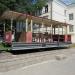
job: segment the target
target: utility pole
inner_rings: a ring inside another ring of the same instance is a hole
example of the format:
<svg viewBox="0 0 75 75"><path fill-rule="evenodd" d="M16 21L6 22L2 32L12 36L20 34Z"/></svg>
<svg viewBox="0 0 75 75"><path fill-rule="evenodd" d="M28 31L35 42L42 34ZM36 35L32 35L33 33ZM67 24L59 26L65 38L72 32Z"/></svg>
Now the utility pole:
<svg viewBox="0 0 75 75"><path fill-rule="evenodd" d="M53 9L53 0L51 0L51 10L50 8L51 12L50 10L51 13L50 13L51 25L51 41L53 38L53 27L52 23L53 15L52 17L53 12L52 7Z"/></svg>
<svg viewBox="0 0 75 75"><path fill-rule="evenodd" d="M51 22L53 18L52 13L53 15L53 9L52 11L53 7L53 0L51 0L51 16L50 14L51 18Z"/></svg>

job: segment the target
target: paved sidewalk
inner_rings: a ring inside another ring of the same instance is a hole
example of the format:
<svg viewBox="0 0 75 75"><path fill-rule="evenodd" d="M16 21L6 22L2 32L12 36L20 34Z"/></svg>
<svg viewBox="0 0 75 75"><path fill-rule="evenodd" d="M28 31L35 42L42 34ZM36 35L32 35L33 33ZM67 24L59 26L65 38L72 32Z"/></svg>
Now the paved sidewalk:
<svg viewBox="0 0 75 75"><path fill-rule="evenodd" d="M41 63L37 64L33 64L33 65L21 68L14 70L13 70L6 72L0 74L1 75L75 75L75 55L71 55L73 56L67 58L63 60L64 59L60 60L51 60L45 61Z"/></svg>
<svg viewBox="0 0 75 75"><path fill-rule="evenodd" d="M46 51L33 53L23 54L17 55L13 55L9 53L5 53L8 55L7 58L5 54L2 54L4 57L3 61L1 58L0 63L0 72L5 72L18 69L20 68L29 66L33 64L41 63L45 61L52 60L58 60L65 59L69 57L70 57L75 54L75 49L74 48L72 49L64 49L60 50ZM5 59L5 57L6 57L6 58Z"/></svg>

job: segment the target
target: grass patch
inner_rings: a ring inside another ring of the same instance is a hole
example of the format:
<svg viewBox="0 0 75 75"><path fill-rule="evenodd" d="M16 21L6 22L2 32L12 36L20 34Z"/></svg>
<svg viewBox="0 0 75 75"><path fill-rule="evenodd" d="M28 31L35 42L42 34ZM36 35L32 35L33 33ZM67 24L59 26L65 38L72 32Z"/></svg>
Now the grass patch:
<svg viewBox="0 0 75 75"><path fill-rule="evenodd" d="M70 47L71 48L75 48L75 44L71 44Z"/></svg>
<svg viewBox="0 0 75 75"><path fill-rule="evenodd" d="M0 43L0 51L7 51L11 50L11 47L6 46L2 43Z"/></svg>

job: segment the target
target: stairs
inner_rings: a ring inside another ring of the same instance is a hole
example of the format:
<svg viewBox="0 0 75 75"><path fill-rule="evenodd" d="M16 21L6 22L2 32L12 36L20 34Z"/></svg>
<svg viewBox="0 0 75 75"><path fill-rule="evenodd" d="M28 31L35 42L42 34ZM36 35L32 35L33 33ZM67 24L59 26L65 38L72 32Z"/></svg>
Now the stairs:
<svg viewBox="0 0 75 75"><path fill-rule="evenodd" d="M66 43L29 43L17 42L13 42L12 45L12 50L28 50L29 48L29 50L33 49L37 49L50 48L54 48L67 47L70 45Z"/></svg>

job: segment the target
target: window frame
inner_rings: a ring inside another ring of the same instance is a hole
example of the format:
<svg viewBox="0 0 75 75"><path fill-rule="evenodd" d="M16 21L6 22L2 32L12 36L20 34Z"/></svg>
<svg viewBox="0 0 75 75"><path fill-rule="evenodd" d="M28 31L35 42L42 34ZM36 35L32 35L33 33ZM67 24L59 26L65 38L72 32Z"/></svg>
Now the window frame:
<svg viewBox="0 0 75 75"><path fill-rule="evenodd" d="M75 14L71 13L69 15L69 20L74 20L74 15Z"/></svg>
<svg viewBox="0 0 75 75"><path fill-rule="evenodd" d="M75 26L71 25L69 27L69 32L74 32L74 27Z"/></svg>
<svg viewBox="0 0 75 75"><path fill-rule="evenodd" d="M48 13L48 5L46 5L45 8L45 13Z"/></svg>

